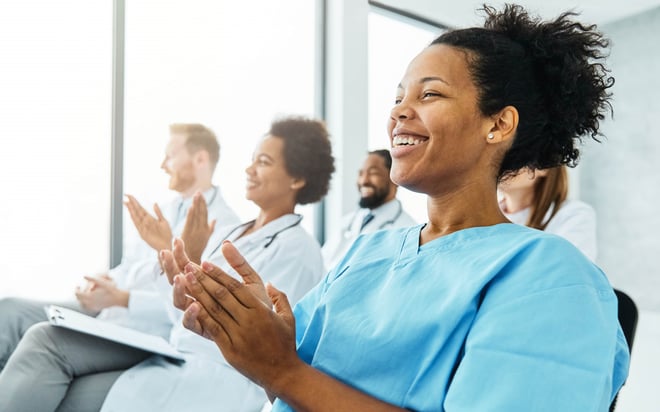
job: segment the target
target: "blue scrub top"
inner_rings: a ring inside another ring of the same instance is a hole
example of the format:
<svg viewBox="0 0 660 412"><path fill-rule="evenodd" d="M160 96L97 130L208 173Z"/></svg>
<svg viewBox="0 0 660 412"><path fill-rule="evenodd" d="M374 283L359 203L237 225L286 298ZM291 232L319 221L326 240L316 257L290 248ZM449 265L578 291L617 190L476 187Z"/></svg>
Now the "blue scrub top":
<svg viewBox="0 0 660 412"><path fill-rule="evenodd" d="M360 237L337 267L295 307L298 351L300 357L314 367L372 396L401 407L418 411L605 411L627 375L629 357L626 342L618 322L616 297L603 272L565 239L519 225L501 224L487 227L468 228L419 246L421 225L405 229L383 231ZM272 411L292 410L277 399Z"/></svg>

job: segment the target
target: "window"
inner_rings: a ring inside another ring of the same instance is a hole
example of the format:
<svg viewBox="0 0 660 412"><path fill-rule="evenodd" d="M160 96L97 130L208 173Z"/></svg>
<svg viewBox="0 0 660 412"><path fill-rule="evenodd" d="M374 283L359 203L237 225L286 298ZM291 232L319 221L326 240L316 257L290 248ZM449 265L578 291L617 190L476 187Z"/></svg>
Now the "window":
<svg viewBox="0 0 660 412"><path fill-rule="evenodd" d="M135 195L146 206L173 195L167 191L167 177L160 167L169 134L168 124L178 122L198 122L210 127L218 136L221 147L221 157L215 176L225 198L243 220L254 219L259 209L245 198L245 169L249 163L256 144L268 129L272 119L278 115L291 114L314 115L315 2L307 0L244 2L219 2L214 0L185 2L159 1L127 2L126 17L125 191ZM313 225L313 207L305 206L297 211L306 215L302 225L312 234ZM125 214L124 227L129 232L133 229L129 217Z"/></svg>
<svg viewBox="0 0 660 412"><path fill-rule="evenodd" d="M390 111L393 105L396 89L406 69L408 62L435 38L440 34L438 29L433 31L390 18L375 12L370 12L368 22L369 26L368 30L369 40L368 46L369 112L369 150L389 148L389 144L386 126ZM398 189L398 197L401 201L405 210L420 223L427 220L426 203L426 196L402 188Z"/></svg>
<svg viewBox="0 0 660 412"><path fill-rule="evenodd" d="M0 2L0 111L2 118L0 173L4 195L0 205L1 251L0 268L3 278L0 295L24 296L37 299L72 297L73 290L84 274L100 272L107 268L109 244L111 74L112 70L112 2L27 0L29 1Z"/></svg>

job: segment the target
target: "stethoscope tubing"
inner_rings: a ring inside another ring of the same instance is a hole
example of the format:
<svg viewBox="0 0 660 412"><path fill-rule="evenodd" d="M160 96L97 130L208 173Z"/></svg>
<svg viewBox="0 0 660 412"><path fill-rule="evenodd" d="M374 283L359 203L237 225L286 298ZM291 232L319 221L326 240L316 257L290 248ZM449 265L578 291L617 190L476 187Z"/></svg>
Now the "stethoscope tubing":
<svg viewBox="0 0 660 412"><path fill-rule="evenodd" d="M221 246L224 241L229 239L235 232L242 228L246 228L255 223L255 219L247 222L240 224L232 229L218 244L214 249L208 256L211 257L219 250ZM279 234L300 224L303 216L299 216L294 223L281 229L277 231L272 235L266 237L268 240L263 247L265 249L269 247L274 241Z"/></svg>

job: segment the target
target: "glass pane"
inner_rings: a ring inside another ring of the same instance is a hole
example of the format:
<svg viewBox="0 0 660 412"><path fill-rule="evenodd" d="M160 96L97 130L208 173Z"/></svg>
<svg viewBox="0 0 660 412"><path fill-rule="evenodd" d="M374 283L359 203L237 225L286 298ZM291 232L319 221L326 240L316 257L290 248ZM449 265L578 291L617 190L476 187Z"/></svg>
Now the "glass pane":
<svg viewBox="0 0 660 412"><path fill-rule="evenodd" d="M312 115L314 110L315 1L305 0L241 2L237 1L157 1L127 2L126 58L125 191L135 195L146 204L169 198L174 194L167 191L167 177L160 167L169 134L168 124L183 122L196 122L204 124L214 130L220 140L221 156L215 175L215 183L219 184L226 199L243 220L254 219L258 211L255 205L245 199L245 171L257 142L268 129L272 118L281 114ZM313 207L307 206L296 211L306 215L303 224L311 234L313 225ZM129 218L124 217L126 231L133 231Z"/></svg>
<svg viewBox="0 0 660 412"><path fill-rule="evenodd" d="M390 110L393 105L396 89L406 69L408 62L435 38L441 33L438 31L432 31L396 20L371 11L369 15L368 41L369 117L369 150L389 148L389 143L386 128L386 124ZM420 223L427 220L425 196L399 187L398 197L401 201L405 210Z"/></svg>
<svg viewBox="0 0 660 412"><path fill-rule="evenodd" d="M17 295L35 298L62 299L69 297L83 275L107 270L109 250L110 135L112 52L112 2L27 0L29 1L0 1L0 114L2 118L0 161L0 177L5 194L0 205L0 273L4 274L0 287L0 296Z"/></svg>

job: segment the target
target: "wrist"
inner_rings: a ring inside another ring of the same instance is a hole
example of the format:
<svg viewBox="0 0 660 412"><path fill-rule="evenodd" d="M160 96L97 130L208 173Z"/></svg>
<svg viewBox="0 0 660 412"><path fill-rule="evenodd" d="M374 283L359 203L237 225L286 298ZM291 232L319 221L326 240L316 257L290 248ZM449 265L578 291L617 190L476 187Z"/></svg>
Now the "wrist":
<svg viewBox="0 0 660 412"><path fill-rule="evenodd" d="M116 306L124 307L128 308L129 304L130 292L126 290L118 289L116 291L115 298L115 302Z"/></svg>
<svg viewBox="0 0 660 412"><path fill-rule="evenodd" d="M295 363L289 367L283 368L281 372L276 374L272 381L267 385L264 386L268 394L274 398L280 398L284 400L293 395L290 391L298 387L305 387L305 375L311 367L311 366L296 357L297 359Z"/></svg>

